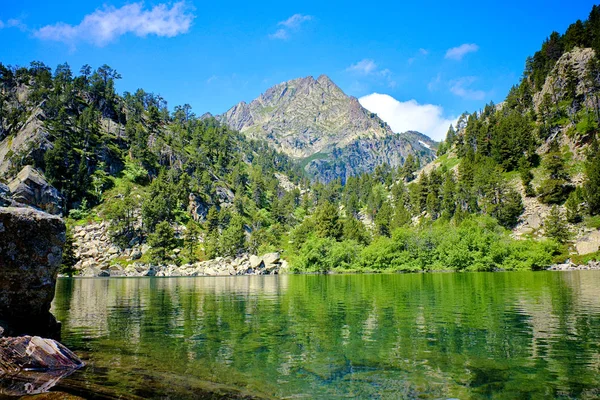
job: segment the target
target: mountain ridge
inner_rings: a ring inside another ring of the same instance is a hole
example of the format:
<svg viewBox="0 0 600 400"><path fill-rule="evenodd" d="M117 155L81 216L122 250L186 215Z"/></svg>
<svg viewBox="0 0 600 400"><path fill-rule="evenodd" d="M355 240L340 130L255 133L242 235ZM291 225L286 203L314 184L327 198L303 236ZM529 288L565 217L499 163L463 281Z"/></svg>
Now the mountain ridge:
<svg viewBox="0 0 600 400"><path fill-rule="evenodd" d="M258 97L248 103L244 101L238 103L222 114L215 117L219 121L251 138L264 139L277 150L305 163L308 171L318 179L326 181L337 178L344 180L349 176L371 171L380 162L369 162L375 160L381 160L393 167L400 167L408 155L416 156L424 163L433 160L435 142L424 135L413 132L396 133L379 117L362 106L356 97L346 95L327 75L322 74L316 78L310 76L289 80L270 87ZM385 149L375 143L382 140L393 141L393 149L396 155L385 155ZM366 159L365 167L359 162L352 166L347 162L355 156ZM358 146L364 151L358 153L350 149Z"/></svg>

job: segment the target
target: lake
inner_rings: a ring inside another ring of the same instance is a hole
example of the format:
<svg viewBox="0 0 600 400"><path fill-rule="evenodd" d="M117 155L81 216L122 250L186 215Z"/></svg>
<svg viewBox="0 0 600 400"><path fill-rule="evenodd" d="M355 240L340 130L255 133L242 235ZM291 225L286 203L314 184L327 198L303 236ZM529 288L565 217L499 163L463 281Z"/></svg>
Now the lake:
<svg viewBox="0 0 600 400"><path fill-rule="evenodd" d="M318 399L357 398L382 399L415 398L505 399L574 398L600 398L600 271L566 272L448 273L361 275L305 275L169 278L59 279L52 311L63 324L62 342L80 355L89 365L60 384L58 390L103 393L108 396L184 399L189 398L295 398Z"/></svg>

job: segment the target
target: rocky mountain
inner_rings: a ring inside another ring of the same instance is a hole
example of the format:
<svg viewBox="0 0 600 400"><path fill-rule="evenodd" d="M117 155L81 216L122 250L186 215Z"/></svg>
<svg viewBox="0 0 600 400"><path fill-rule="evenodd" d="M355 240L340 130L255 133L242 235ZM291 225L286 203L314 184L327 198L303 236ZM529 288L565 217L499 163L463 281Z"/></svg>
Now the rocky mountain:
<svg viewBox="0 0 600 400"><path fill-rule="evenodd" d="M328 76L322 75L316 79L309 77L296 79L273 86L250 103L241 102L216 118L233 129L240 131L250 138L265 139L276 149L302 162L308 172L320 179L326 181L340 177L344 180L349 176L371 171L378 165L386 163L394 167L402 165L407 156L412 154L420 159L423 164L434 159L435 142L418 132L394 133L387 124L376 115L363 108L356 98L346 95Z"/></svg>

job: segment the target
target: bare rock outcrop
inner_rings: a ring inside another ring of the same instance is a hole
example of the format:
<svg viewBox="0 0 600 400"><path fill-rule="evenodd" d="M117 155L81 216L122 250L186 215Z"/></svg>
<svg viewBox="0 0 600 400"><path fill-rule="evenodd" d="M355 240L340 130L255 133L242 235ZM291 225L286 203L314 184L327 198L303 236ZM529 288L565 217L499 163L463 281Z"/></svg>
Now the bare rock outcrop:
<svg viewBox="0 0 600 400"><path fill-rule="evenodd" d="M25 166L13 180L8 185L14 201L21 204L34 207L54 215L60 215L63 213L62 198L58 190L51 186L39 172L31 166Z"/></svg>
<svg viewBox="0 0 600 400"><path fill-rule="evenodd" d="M65 225L61 218L30 208L0 207L0 312L1 328L6 336L17 335L26 333L54 337L59 335L60 327L49 310L54 296L56 279L62 256L62 247L65 241Z"/></svg>

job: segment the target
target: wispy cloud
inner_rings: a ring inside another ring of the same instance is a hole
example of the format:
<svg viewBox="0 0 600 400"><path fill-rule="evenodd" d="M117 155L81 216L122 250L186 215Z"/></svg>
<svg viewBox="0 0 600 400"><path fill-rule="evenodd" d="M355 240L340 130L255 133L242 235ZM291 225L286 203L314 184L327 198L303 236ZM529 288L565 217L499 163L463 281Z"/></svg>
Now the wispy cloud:
<svg viewBox="0 0 600 400"><path fill-rule="evenodd" d="M85 16L78 25L72 25L60 22L42 27L33 33L39 39L62 42L72 45L81 41L89 42L98 46L103 46L126 34L131 33L139 37L145 37L149 35L154 35L162 37L173 37L188 32L195 17L190 11L190 7L183 0L170 6L166 4L159 4L150 9L143 9L143 3L131 3L120 8L110 7L105 7Z"/></svg>
<svg viewBox="0 0 600 400"><path fill-rule="evenodd" d="M442 82L442 74L440 73L438 73L435 77L431 79L427 86L429 91L436 91L439 87Z"/></svg>
<svg viewBox="0 0 600 400"><path fill-rule="evenodd" d="M305 23L313 19L313 17L309 15L298 14L294 14L286 20L278 22L277 25L283 27L278 29L273 33L268 36L272 39L277 39L284 40L289 39L292 32L300 30L301 26Z"/></svg>
<svg viewBox="0 0 600 400"><path fill-rule="evenodd" d="M309 15L295 14L284 21L280 21L277 25L288 27L286 28L294 29L299 28L304 22L309 21L313 18Z"/></svg>
<svg viewBox="0 0 600 400"><path fill-rule="evenodd" d="M459 78L450 82L450 91L457 96L470 100L484 100L486 96L486 92L485 91L473 89L469 87L478 79L472 76L465 77Z"/></svg>
<svg viewBox="0 0 600 400"><path fill-rule="evenodd" d="M289 38L289 34L287 30L283 29L278 29L277 31L272 34L271 34L268 36L272 39L276 39L285 40Z"/></svg>
<svg viewBox="0 0 600 400"><path fill-rule="evenodd" d="M364 76L368 76L380 78L384 78L388 86L392 88L396 87L397 83L392 76L392 72L388 69L380 69L373 59L364 59L351 65L344 70L355 75Z"/></svg>
<svg viewBox="0 0 600 400"><path fill-rule="evenodd" d="M399 133L413 130L421 132L438 141L444 139L450 124L455 124L456 118L452 116L448 117L444 115L444 109L440 106L429 104L419 104L416 100L400 101L386 94L374 93L360 98L359 101L366 109L377 114L381 119L388 123L393 131Z"/></svg>
<svg viewBox="0 0 600 400"><path fill-rule="evenodd" d="M479 50L479 46L473 43L469 44L465 43L457 47L451 48L447 50L445 57L446 59L450 59L460 61L466 54L476 52Z"/></svg>
<svg viewBox="0 0 600 400"><path fill-rule="evenodd" d="M26 31L26 26L21 20L17 19L9 19L5 22L1 20L0 21L0 29L11 28L16 28L22 31Z"/></svg>
<svg viewBox="0 0 600 400"><path fill-rule="evenodd" d="M369 75L376 72L378 68L376 63L371 59L364 59L350 66L345 70L349 72L359 73L365 75Z"/></svg>
<svg viewBox="0 0 600 400"><path fill-rule="evenodd" d="M429 53L429 51L423 48L420 48L417 54L407 60L408 64L411 65L420 57L426 57Z"/></svg>

